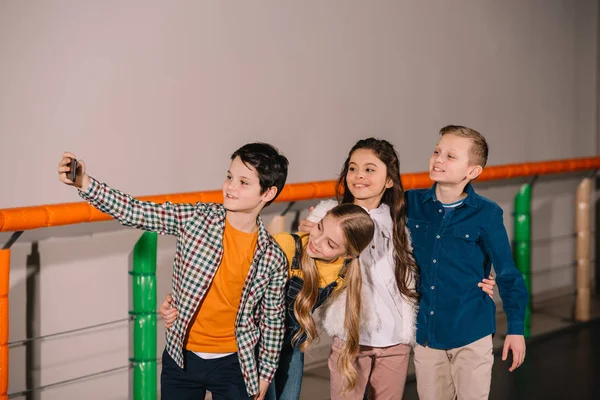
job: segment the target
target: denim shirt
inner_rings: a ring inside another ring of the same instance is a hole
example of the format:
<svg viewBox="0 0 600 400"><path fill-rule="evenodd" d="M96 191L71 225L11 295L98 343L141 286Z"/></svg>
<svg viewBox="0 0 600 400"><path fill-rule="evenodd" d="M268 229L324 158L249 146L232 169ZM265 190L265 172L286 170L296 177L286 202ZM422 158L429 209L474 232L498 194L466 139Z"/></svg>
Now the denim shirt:
<svg viewBox="0 0 600 400"><path fill-rule="evenodd" d="M435 185L429 189L411 190L406 193L408 208L408 226L411 232L415 257L420 269L418 288L421 298L417 321L417 343L438 349L449 349L464 346L495 332L495 302L477 286L481 280L488 277L493 263L496 274L496 281L508 321L507 334L523 334L528 294L521 274L514 264L509 240L503 222L503 211L497 204L475 193L469 183L465 188L467 196L461 205L451 212L446 213L441 203L435 198Z"/></svg>

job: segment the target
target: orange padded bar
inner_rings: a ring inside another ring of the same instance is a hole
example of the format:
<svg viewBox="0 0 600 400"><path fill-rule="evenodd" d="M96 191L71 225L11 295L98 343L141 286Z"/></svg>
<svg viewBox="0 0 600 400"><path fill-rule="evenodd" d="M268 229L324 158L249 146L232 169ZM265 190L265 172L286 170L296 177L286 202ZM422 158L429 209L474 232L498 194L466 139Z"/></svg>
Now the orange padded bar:
<svg viewBox="0 0 600 400"><path fill-rule="evenodd" d="M52 205L7 209L0 210L0 232L7 231L16 231L73 224L84 222L97 222L111 219L106 215L101 213L85 203L80 202ZM505 165L487 167L478 181L499 180L538 175L544 175L600 169L600 157L585 158ZM335 180L317 182L288 184L276 201L285 202L334 197L335 192ZM222 196L221 191L208 191L140 197L140 199L161 203L168 200L175 203L186 202L222 202ZM431 183L426 172L402 175L402 181L405 189L428 187Z"/></svg>

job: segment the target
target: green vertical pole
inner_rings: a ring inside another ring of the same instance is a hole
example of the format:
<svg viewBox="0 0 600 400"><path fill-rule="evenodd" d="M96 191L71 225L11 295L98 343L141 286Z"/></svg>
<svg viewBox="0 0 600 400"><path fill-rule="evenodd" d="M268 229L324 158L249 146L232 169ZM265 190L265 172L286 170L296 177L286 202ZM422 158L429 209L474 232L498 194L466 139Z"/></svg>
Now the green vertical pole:
<svg viewBox="0 0 600 400"><path fill-rule="evenodd" d="M157 332L157 322L156 307L157 301L156 278L157 234L153 232L145 232L134 246L133 254L132 267L130 274L132 278L132 309L130 313L133 318L133 356L130 360L133 365L133 400L155 400L157 396L157 370L156 362Z"/></svg>
<svg viewBox="0 0 600 400"><path fill-rule="evenodd" d="M529 183L522 185L514 201L514 255L516 266L523 276L530 300L527 305L524 329L524 334L526 338L530 337L530 333L531 323L530 319L531 315L531 310L530 306L531 302L531 196L532 184Z"/></svg>

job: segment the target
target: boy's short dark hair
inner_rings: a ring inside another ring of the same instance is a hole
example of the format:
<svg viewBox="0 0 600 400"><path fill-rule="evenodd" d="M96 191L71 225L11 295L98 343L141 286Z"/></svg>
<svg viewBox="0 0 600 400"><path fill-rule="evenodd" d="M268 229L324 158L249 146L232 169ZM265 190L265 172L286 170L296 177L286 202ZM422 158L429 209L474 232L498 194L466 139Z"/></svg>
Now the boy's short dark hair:
<svg viewBox="0 0 600 400"><path fill-rule="evenodd" d="M473 143L469 152L469 160L472 165L480 165L483 169L486 165L488 157L488 147L487 142L483 135L474 129L463 126L449 125L442 128L439 133L442 136L446 134L451 134L462 137L468 138L473 140Z"/></svg>
<svg viewBox="0 0 600 400"><path fill-rule="evenodd" d="M232 160L239 156L243 163L256 169L258 175L261 188L261 194L274 186L278 189L275 197L264 206L271 204L280 194L285 184L287 178L288 164L288 159L283 155L273 146L266 143L257 142L247 144L235 151L230 158Z"/></svg>

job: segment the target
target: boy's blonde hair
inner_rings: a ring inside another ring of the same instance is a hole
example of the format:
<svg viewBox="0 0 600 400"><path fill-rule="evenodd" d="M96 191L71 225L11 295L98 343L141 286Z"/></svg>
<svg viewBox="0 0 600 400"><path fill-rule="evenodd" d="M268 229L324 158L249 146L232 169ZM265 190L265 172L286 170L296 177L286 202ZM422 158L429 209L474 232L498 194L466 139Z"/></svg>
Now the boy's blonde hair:
<svg viewBox="0 0 600 400"><path fill-rule="evenodd" d="M469 151L469 162L473 165L480 165L483 169L486 165L488 157L488 147L486 139L478 131L464 126L449 125L442 128L439 133L442 136L448 134L452 134L461 137L472 139L473 143Z"/></svg>

